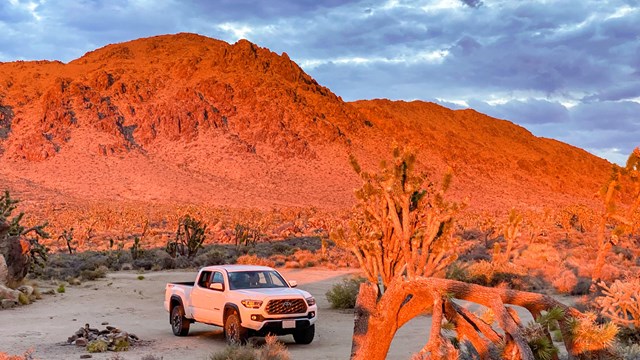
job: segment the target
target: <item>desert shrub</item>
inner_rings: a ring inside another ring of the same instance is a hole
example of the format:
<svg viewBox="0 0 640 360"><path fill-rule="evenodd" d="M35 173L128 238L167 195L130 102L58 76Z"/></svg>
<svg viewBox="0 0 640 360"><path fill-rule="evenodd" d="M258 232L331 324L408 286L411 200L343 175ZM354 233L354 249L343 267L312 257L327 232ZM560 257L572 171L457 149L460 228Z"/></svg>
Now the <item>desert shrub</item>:
<svg viewBox="0 0 640 360"><path fill-rule="evenodd" d="M209 360L258 360L258 357L254 349L246 345L243 346L239 345L228 345L222 350L213 354L209 358Z"/></svg>
<svg viewBox="0 0 640 360"><path fill-rule="evenodd" d="M10 355L6 353L2 352L0 352L0 360L30 360L34 359L33 354L33 350L30 350L21 355Z"/></svg>
<svg viewBox="0 0 640 360"><path fill-rule="evenodd" d="M292 255L300 265L302 267L310 267L314 266L320 262L320 256L308 250L298 250Z"/></svg>
<svg viewBox="0 0 640 360"><path fill-rule="evenodd" d="M126 339L116 339L114 342L114 351L118 352L123 351L128 351L130 346L130 344L128 340Z"/></svg>
<svg viewBox="0 0 640 360"><path fill-rule="evenodd" d="M294 251L293 247L285 243L278 242L278 243L273 244L272 248L274 253L284 255L292 255Z"/></svg>
<svg viewBox="0 0 640 360"><path fill-rule="evenodd" d="M80 274L80 277L84 280L88 281L95 280L99 278L103 278L107 276L106 275L108 268L104 266L100 266L100 267L94 270L82 270Z"/></svg>
<svg viewBox="0 0 640 360"><path fill-rule="evenodd" d="M144 275L140 275L136 278L139 280L144 280L145 279Z"/></svg>
<svg viewBox="0 0 640 360"><path fill-rule="evenodd" d="M66 291L65 286L64 284L60 284L57 289L57 292L60 293L65 293Z"/></svg>
<svg viewBox="0 0 640 360"><path fill-rule="evenodd" d="M150 250L146 250L143 254L143 257L148 257L154 259L154 264L150 270L157 270L174 269L176 266L176 260L170 256L167 252L161 249L154 249Z"/></svg>
<svg viewBox="0 0 640 360"><path fill-rule="evenodd" d="M582 277L580 275L577 279L577 283L573 290L572 290L570 294L573 295L587 295L590 293L591 283L591 279L586 277Z"/></svg>
<svg viewBox="0 0 640 360"><path fill-rule="evenodd" d="M213 265L221 265L227 263L228 261L227 253L222 249L215 247L209 249L205 252L198 255L194 258L194 262L198 267Z"/></svg>
<svg viewBox="0 0 640 360"><path fill-rule="evenodd" d="M636 343L627 345L623 344L618 344L616 347L616 351L619 356L624 360L635 360L640 359L640 344Z"/></svg>
<svg viewBox="0 0 640 360"><path fill-rule="evenodd" d="M89 353L97 353L106 352L108 349L108 345L105 341L99 340L95 340L88 343L86 348Z"/></svg>
<svg viewBox="0 0 640 360"><path fill-rule="evenodd" d="M156 264L155 260L146 258L139 258L133 261L133 268L136 269L151 270L154 265Z"/></svg>
<svg viewBox="0 0 640 360"><path fill-rule="evenodd" d="M452 265L448 267L445 278L458 281L467 281L468 277L468 274L466 270L466 266L464 266L461 262L456 261Z"/></svg>
<svg viewBox="0 0 640 360"><path fill-rule="evenodd" d="M22 305L27 305L31 302L30 301L27 295L21 292L18 295L18 302Z"/></svg>
<svg viewBox="0 0 640 360"><path fill-rule="evenodd" d="M598 284L602 290L602 296L596 298L596 302L601 310L602 315L610 319L614 323L620 326L636 329L640 329L640 278L623 281L617 280L609 286L602 281Z"/></svg>
<svg viewBox="0 0 640 360"><path fill-rule="evenodd" d="M272 260L264 258L261 258L255 255L243 255L237 258L237 264L254 265L258 265L274 267L276 265L275 264Z"/></svg>
<svg viewBox="0 0 640 360"><path fill-rule="evenodd" d="M355 278L345 279L340 283L333 285L331 289L325 293L327 299L330 303L332 308L337 309L347 309L355 307L356 299L359 292L360 284L366 282L366 279L362 277L353 277Z"/></svg>
<svg viewBox="0 0 640 360"><path fill-rule="evenodd" d="M559 275L552 283L555 289L559 292L564 294L568 294L572 293L578 284L578 279L572 270L563 270Z"/></svg>
<svg viewBox="0 0 640 360"><path fill-rule="evenodd" d="M289 360L290 356L287 349L283 343L279 342L276 336L272 335L265 336L265 344L260 348L258 352L260 360Z"/></svg>

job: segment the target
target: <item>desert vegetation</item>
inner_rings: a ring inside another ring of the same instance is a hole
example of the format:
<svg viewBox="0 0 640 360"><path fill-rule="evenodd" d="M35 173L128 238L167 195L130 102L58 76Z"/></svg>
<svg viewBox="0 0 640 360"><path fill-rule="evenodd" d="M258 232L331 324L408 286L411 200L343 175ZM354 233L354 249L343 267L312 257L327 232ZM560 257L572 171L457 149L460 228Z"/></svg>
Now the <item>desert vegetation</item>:
<svg viewBox="0 0 640 360"><path fill-rule="evenodd" d="M142 214L136 206L115 208L103 205L75 211L51 212L51 219L16 212L19 203L6 192L1 199L0 235L5 291L2 296L7 300L9 292L20 287L30 295L16 295L15 303L26 304L41 296L26 283L34 278L58 280L58 292L82 282L104 277L108 271L135 270L140 272L197 267L225 263L258 264L280 267L326 266L330 268L359 266L365 278L344 280L325 295L334 308L356 308L352 358L383 358L396 330L419 314L431 313L435 322L426 345L416 358L447 358L462 357L547 359L566 352L570 358L609 357L628 359L638 354L638 297L640 185L638 172L640 150L633 151L625 168L614 166L611 178L600 191L601 207L579 204L559 208L521 209L478 213L466 209L464 201L455 204L446 195L453 178L448 172L440 182L415 169L416 156L409 150L395 147L391 161L383 163L379 172L368 172L352 157L352 165L364 184L356 192L357 205L352 212L325 212L314 209L221 209L191 206L164 208ZM536 322L524 324L508 305L521 305L529 310ZM457 300L468 300L484 306L485 313L473 313L458 305ZM579 296L574 306L564 305L548 295L556 293ZM493 330L497 325L504 333Z"/></svg>

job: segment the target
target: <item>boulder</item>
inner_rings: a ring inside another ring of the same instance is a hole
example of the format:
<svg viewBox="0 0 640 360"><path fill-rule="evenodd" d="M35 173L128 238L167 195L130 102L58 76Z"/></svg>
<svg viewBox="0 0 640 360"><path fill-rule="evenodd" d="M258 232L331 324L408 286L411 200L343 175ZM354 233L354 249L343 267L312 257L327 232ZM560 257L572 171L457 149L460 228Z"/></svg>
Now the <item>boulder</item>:
<svg viewBox="0 0 640 360"><path fill-rule="evenodd" d="M18 302L10 299L4 299L0 300L0 308L4 309L11 308L17 306Z"/></svg>
<svg viewBox="0 0 640 360"><path fill-rule="evenodd" d="M34 288L31 286L27 285L23 285L19 287L18 286L17 290L23 293L28 296L31 296L34 292Z"/></svg>
<svg viewBox="0 0 640 360"><path fill-rule="evenodd" d="M5 285L7 284L8 274L8 268L3 254L0 254L0 285Z"/></svg>
<svg viewBox="0 0 640 360"><path fill-rule="evenodd" d="M75 341L75 345L77 346L81 346L83 347L87 346L88 342L87 339L83 338L77 338Z"/></svg>
<svg viewBox="0 0 640 360"><path fill-rule="evenodd" d="M3 285L0 285L0 299L7 299L15 301L18 301L20 293L18 290L15 290Z"/></svg>

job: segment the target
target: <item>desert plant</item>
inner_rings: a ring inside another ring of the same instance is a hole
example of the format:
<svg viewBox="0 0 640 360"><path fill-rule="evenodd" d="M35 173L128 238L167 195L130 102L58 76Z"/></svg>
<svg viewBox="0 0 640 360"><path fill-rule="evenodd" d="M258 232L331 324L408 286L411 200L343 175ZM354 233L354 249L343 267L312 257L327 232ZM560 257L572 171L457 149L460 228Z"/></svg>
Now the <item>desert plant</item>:
<svg viewBox="0 0 640 360"><path fill-rule="evenodd" d="M361 284L366 281L366 278L360 277L355 277L353 278L345 279L340 283L334 284L329 291L326 292L326 297L333 309L344 309L355 308L356 300L359 290Z"/></svg>
<svg viewBox="0 0 640 360"><path fill-rule="evenodd" d="M602 282L598 284L602 290L602 296L596 298L596 302L600 308L602 315L606 317L619 326L636 329L640 329L640 278L624 281L616 280L610 286Z"/></svg>
<svg viewBox="0 0 640 360"><path fill-rule="evenodd" d="M89 353L99 353L108 351L108 345L105 341L99 340L94 340L88 343L86 348Z"/></svg>
<svg viewBox="0 0 640 360"><path fill-rule="evenodd" d="M258 358L261 360L289 360L290 356L287 349L283 343L279 342L276 336L272 335L267 335L265 338L265 344L259 348L258 353Z"/></svg>
<svg viewBox="0 0 640 360"><path fill-rule="evenodd" d="M239 345L236 344L232 345L227 345L224 349L209 356L209 360L258 360L258 357L254 349L248 345Z"/></svg>
<svg viewBox="0 0 640 360"><path fill-rule="evenodd" d="M56 291L59 293L64 293L66 292L65 285L63 284L59 284L59 285Z"/></svg>
<svg viewBox="0 0 640 360"><path fill-rule="evenodd" d="M176 233L175 238L167 243L166 250L174 259L177 255L186 256L191 259L196 255L199 249L203 248L203 244L206 238L206 233L207 225L202 223L202 221L197 220L188 215L180 219Z"/></svg>
<svg viewBox="0 0 640 360"><path fill-rule="evenodd" d="M62 233L58 238L58 240L62 240L64 241L70 255L75 253L77 249L77 245L76 243L74 247L74 240L73 235L74 229L73 227L68 230L64 229Z"/></svg>
<svg viewBox="0 0 640 360"><path fill-rule="evenodd" d="M602 270L605 264L607 255L618 242L622 235L632 233L634 229L634 216L640 208L640 148L636 148L629 157L625 167L613 165L611 177L605 186L601 189L600 194L604 204L604 210L600 216L596 239L598 250L596 261L592 275L592 281L595 285L602 279ZM607 237L607 228L610 223L616 224L614 229Z"/></svg>
<svg viewBox="0 0 640 360"><path fill-rule="evenodd" d="M11 198L9 191L6 191L0 198L0 252L6 260L9 273L9 283L14 285L20 283L27 273L40 271L46 264L49 249L40 243L40 240L49 238L50 236L44 229L47 225L47 223L30 227L25 227L22 222L23 218L25 214L21 212L16 216L12 216L19 201Z"/></svg>

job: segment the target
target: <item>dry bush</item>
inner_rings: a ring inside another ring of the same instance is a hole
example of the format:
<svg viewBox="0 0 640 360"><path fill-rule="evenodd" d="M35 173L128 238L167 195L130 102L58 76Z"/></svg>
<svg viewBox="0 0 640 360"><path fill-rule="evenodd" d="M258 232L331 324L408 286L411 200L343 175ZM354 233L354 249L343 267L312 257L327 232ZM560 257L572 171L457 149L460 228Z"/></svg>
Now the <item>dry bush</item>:
<svg viewBox="0 0 640 360"><path fill-rule="evenodd" d="M30 360L34 359L33 354L33 350L28 350L28 351L21 355L10 355L6 353L0 352L0 360Z"/></svg>
<svg viewBox="0 0 640 360"><path fill-rule="evenodd" d="M312 252L308 250L298 250L293 254L293 258L299 263L301 267L312 267L320 263L321 259L320 255Z"/></svg>
<svg viewBox="0 0 640 360"><path fill-rule="evenodd" d="M255 255L243 255L239 257L238 257L236 262L237 264L252 265L257 265L273 267L275 266L275 262L274 261L267 258L262 258Z"/></svg>
<svg viewBox="0 0 640 360"><path fill-rule="evenodd" d="M578 284L578 279L572 270L563 270L559 275L552 283L555 289L560 293L567 294L571 294L574 290Z"/></svg>
<svg viewBox="0 0 640 360"><path fill-rule="evenodd" d="M597 297L596 302L601 310L602 315L610 319L615 324L625 327L631 327L635 329L640 329L640 278L623 281L617 280L609 286L602 282L598 284L602 289L603 296Z"/></svg>
<svg viewBox="0 0 640 360"><path fill-rule="evenodd" d="M272 335L265 336L265 343L258 351L258 358L261 360L289 360L290 356L287 349L283 343L279 342L276 336Z"/></svg>

